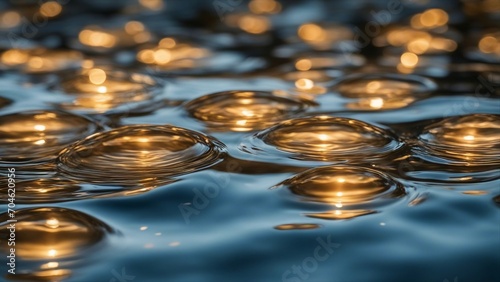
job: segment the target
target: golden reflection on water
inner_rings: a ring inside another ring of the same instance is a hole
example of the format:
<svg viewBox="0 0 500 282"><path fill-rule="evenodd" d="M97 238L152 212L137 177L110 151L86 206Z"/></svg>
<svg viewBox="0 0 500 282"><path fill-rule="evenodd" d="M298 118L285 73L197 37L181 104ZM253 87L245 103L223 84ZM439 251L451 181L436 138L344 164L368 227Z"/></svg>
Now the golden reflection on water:
<svg viewBox="0 0 500 282"><path fill-rule="evenodd" d="M353 119L324 116L311 117L292 119L278 124L255 135L252 141L257 143L251 146L243 145L243 150L258 147L262 148L255 151L256 154L261 154L265 151L269 150L265 158L277 153L275 150L290 153L290 159L326 161L338 163L347 162L366 162L387 157L396 151L402 144L390 133L381 128Z"/></svg>
<svg viewBox="0 0 500 282"><path fill-rule="evenodd" d="M138 74L128 74L118 71L92 67L63 78L59 85L54 88L61 91L73 98L72 102L62 102L62 108L81 111L85 113L101 113L114 110L129 110L133 109L135 105L148 102L151 104L153 99L158 93L161 86L153 78L146 75ZM131 105L126 109L121 109L126 105Z"/></svg>
<svg viewBox="0 0 500 282"><path fill-rule="evenodd" d="M66 145L77 140L100 130L100 126L88 119L83 117L63 112L53 111L26 111L28 112L0 116L0 146L2 150L0 154L3 160L50 158L54 158L54 155Z"/></svg>
<svg viewBox="0 0 500 282"><path fill-rule="evenodd" d="M392 198L397 198L405 195L405 191L401 185L385 174L371 169L359 167L330 166L311 169L295 176L275 186L275 188L284 187L288 188L292 193L300 197L300 200L320 203L332 209L326 212L314 213L306 213L307 216L326 219L346 219L377 212L372 208L385 202Z"/></svg>
<svg viewBox="0 0 500 282"><path fill-rule="evenodd" d="M17 68L28 73L44 73L53 72L80 67L83 61L83 56L80 52L71 50L70 51L62 50L49 50L41 48L36 49L30 49L26 50L20 49L9 49L1 54L0 59L1 64L10 68Z"/></svg>
<svg viewBox="0 0 500 282"><path fill-rule="evenodd" d="M195 117L205 122L212 129L217 130L248 131L265 128L278 122L284 120L304 111L315 104L310 101L276 93L257 91L230 91L226 92L221 92L203 96L197 99L191 101L185 105L186 109Z"/></svg>
<svg viewBox="0 0 500 282"><path fill-rule="evenodd" d="M136 21L129 21L123 26L118 28L110 29L97 26L89 26L80 31L78 35L79 42L85 46L98 49L95 50L104 49L111 49L117 47L121 48L134 46L140 44L148 42L152 39L152 36L143 23Z"/></svg>
<svg viewBox="0 0 500 282"><path fill-rule="evenodd" d="M499 165L500 149L500 118L498 115L478 114L474 114L460 117L452 117L426 127L423 132L419 137L419 142L426 150L430 155L451 161L451 164L466 164L469 166L492 165Z"/></svg>
<svg viewBox="0 0 500 282"><path fill-rule="evenodd" d="M344 97L356 99L356 101L350 102L346 106L352 109L363 110L384 110L402 108L424 97L436 88L435 83L425 78L417 76L389 75L390 76L369 75L354 75L338 82L334 87L337 92ZM414 57L410 55L403 58L405 64L410 65L418 62L418 57Z"/></svg>

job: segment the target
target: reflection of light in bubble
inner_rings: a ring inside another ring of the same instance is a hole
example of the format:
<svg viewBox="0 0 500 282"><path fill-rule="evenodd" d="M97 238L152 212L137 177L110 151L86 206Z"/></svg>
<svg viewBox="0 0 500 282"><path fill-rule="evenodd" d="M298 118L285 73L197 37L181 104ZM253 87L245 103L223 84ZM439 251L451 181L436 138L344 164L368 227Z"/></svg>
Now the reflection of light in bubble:
<svg viewBox="0 0 500 282"><path fill-rule="evenodd" d="M67 178L92 183L101 184L128 185L133 184L147 188L151 188L172 182L170 177L177 176L207 168L221 161L224 156L225 148L223 144L216 140L200 133L181 128L170 126L126 126L89 137L73 144L62 151L58 158L58 170Z"/></svg>
<svg viewBox="0 0 500 282"><path fill-rule="evenodd" d="M221 92L201 97L189 102L185 107L193 116L207 123L210 127L214 129L238 131L246 131L264 128L273 124L291 117L295 114L301 113L314 104L309 101L288 96L277 95L270 92L254 91L230 91L226 92Z"/></svg>
<svg viewBox="0 0 500 282"><path fill-rule="evenodd" d="M64 146L99 130L100 128L96 123L84 117L63 112L51 111L29 111L25 112L0 116L0 135L3 137L0 140L0 156L3 161L16 161L54 158L54 154L61 150Z"/></svg>
<svg viewBox="0 0 500 282"><path fill-rule="evenodd" d="M92 68L75 74L71 74L63 78L59 85L54 85L52 89L61 91L69 97L73 98L71 102L62 102L60 106L71 111L76 111L84 113L100 113L130 111L139 110L140 106L151 106L156 102L161 86L157 80L150 76L141 74L134 73L130 74L119 71L111 70L106 71L99 68Z"/></svg>
<svg viewBox="0 0 500 282"><path fill-rule="evenodd" d="M300 197L299 200L320 203L329 211L324 213L308 214L309 216L314 217L330 219L344 219L371 213L376 212L370 209L390 201L391 198L399 198L406 194L402 185L383 173L371 169L358 167L331 166L311 169L301 173L277 185L274 188L286 187L294 194Z"/></svg>
<svg viewBox="0 0 500 282"><path fill-rule="evenodd" d="M344 97L357 99L357 101L347 104L349 108L362 110L393 109L404 107L417 100L423 98L437 87L434 82L426 78L418 76L398 75L384 74L386 75L366 74L361 75L354 75L348 76L340 80L334 85L334 89ZM414 62L410 60L405 63L410 64Z"/></svg>
<svg viewBox="0 0 500 282"><path fill-rule="evenodd" d="M263 157L275 160L286 152L287 158L300 160L338 162L364 162L384 158L396 151L402 144L388 131L357 120L325 116L292 119L278 124L257 134L250 139L251 144L243 143L241 149L247 152L257 154Z"/></svg>
<svg viewBox="0 0 500 282"><path fill-rule="evenodd" d="M449 118L426 127L419 137L419 143L422 147L425 153L430 154L436 161L456 165L480 166L481 165L496 165L500 164L499 160L500 154L500 119L498 115L477 114L465 116Z"/></svg>
<svg viewBox="0 0 500 282"><path fill-rule="evenodd" d="M16 224L16 254L20 260L44 260L51 259L50 263L45 264L43 268L54 268L58 267L58 262L51 261L55 258L62 258L79 257L99 243L103 242L107 235L115 232L109 226L98 220L80 212L62 208L44 208L24 209L16 211L16 218L18 221ZM0 216L2 220L2 233L7 232L6 226L8 226L8 215L5 213Z"/></svg>

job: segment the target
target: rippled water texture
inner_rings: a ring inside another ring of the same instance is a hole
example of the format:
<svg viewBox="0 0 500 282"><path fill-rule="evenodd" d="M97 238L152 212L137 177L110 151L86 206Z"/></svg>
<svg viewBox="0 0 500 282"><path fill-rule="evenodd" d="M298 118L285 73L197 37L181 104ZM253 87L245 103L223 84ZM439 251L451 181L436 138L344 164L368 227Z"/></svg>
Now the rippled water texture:
<svg viewBox="0 0 500 282"><path fill-rule="evenodd" d="M232 281L253 282L500 282L500 37L498 1L398 1L216 0L44 1L0 1L0 202L0 281L94 282L228 282Z"/></svg>

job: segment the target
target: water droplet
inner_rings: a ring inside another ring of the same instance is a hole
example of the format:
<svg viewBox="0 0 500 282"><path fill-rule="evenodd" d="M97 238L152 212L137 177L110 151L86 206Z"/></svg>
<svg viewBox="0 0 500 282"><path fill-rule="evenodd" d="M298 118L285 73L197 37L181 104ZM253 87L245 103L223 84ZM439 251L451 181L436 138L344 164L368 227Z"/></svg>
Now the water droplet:
<svg viewBox="0 0 500 282"><path fill-rule="evenodd" d="M356 100L347 104L347 108L358 110L382 110L402 108L414 102L419 99L425 98L429 93L437 88L436 84L432 81L423 77L412 75L384 74L357 74L348 76L340 80L334 85L333 89L346 98L351 98Z"/></svg>
<svg viewBox="0 0 500 282"><path fill-rule="evenodd" d="M429 161L441 164L463 166L496 166L500 165L500 116L496 115L480 114L474 114L465 116L448 118L442 121L430 125L425 128L418 138L418 143L421 147L415 148L415 153L420 156Z"/></svg>
<svg viewBox="0 0 500 282"><path fill-rule="evenodd" d="M75 258L82 257L84 253L96 251L93 247L104 241L109 234L116 233L113 229L101 221L88 215L78 211L64 208L46 207L41 208L23 209L16 211L16 256L18 256L23 260L47 260ZM7 238L8 234L9 218L7 213L0 215L2 237ZM1 248L8 248L7 243Z"/></svg>
<svg viewBox="0 0 500 282"><path fill-rule="evenodd" d="M300 223L302 224L285 224L279 225L274 227L274 229L281 230L301 230L316 229L321 227L320 225L316 224Z"/></svg>
<svg viewBox="0 0 500 282"><path fill-rule="evenodd" d="M148 108L158 102L159 95L163 87L157 80L150 76L136 73L132 74L114 70L90 69L74 74L64 76L58 85L52 85L50 89L62 92L70 98L72 102L63 102L59 104L61 108L75 112L90 114L103 113L109 114L114 113L130 113L141 112L143 108Z"/></svg>
<svg viewBox="0 0 500 282"><path fill-rule="evenodd" d="M249 143L240 145L243 151L257 155L263 158L275 161L280 157L291 160L310 161L325 161L335 163L359 163L380 160L388 157L404 145L391 133L383 129L361 121L347 118L324 116L290 119L258 133L249 139Z"/></svg>
<svg viewBox="0 0 500 282"><path fill-rule="evenodd" d="M396 199L406 195L404 187L399 183L387 175L381 172L372 169L360 167L336 166L328 166L310 169L282 182L273 188L287 188L290 192L294 194L299 201L313 202L321 204L328 211L317 213L308 213L307 215L311 217L330 219L346 219L376 212L373 208L392 202Z"/></svg>
<svg viewBox="0 0 500 282"><path fill-rule="evenodd" d="M291 117L304 111L314 104L309 101L288 96L284 96L262 91L227 91L206 95L191 101L185 106L191 115L208 124L211 129L220 130L243 131L247 131L264 128Z"/></svg>
<svg viewBox="0 0 500 282"><path fill-rule="evenodd" d="M87 118L78 115L57 111L29 111L21 113L17 113L0 116L0 165L14 163L18 163L30 160L44 161L54 159L56 154L67 145L73 142L96 132L101 129L99 125Z"/></svg>
<svg viewBox="0 0 500 282"><path fill-rule="evenodd" d="M127 186L131 183L147 188L165 184L171 182L172 177L200 170L211 166L221 161L225 154L225 147L221 142L197 132L173 126L152 126L138 125L136 126L127 126L94 135L75 143L62 151L58 158L58 170L67 178L79 181L98 184Z"/></svg>

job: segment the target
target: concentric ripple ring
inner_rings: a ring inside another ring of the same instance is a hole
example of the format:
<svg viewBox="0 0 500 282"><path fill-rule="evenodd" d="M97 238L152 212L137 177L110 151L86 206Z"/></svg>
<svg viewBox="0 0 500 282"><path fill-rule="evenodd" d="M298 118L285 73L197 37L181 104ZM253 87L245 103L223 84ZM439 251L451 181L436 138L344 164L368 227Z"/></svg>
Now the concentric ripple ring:
<svg viewBox="0 0 500 282"><path fill-rule="evenodd" d="M226 148L220 141L197 132L182 128L168 125L160 126L135 125L118 128L110 131L97 134L75 143L61 152L57 160L59 172L66 177L78 181L100 184L123 185L134 183L145 185L160 185L170 181L170 177L174 177L207 168L221 161L225 155Z"/></svg>
<svg viewBox="0 0 500 282"><path fill-rule="evenodd" d="M379 160L389 157L401 148L404 144L398 140L396 136L384 129L358 120L346 118L326 116L316 116L310 117L293 119L285 121L258 133L240 146L241 150L270 160L283 159L306 161L321 161L335 163L361 163Z"/></svg>
<svg viewBox="0 0 500 282"><path fill-rule="evenodd" d="M407 195L403 185L382 172L368 168L348 166L327 166L310 169L278 184L273 188L287 188L292 194L296 195L295 200L318 203L326 207L327 211L313 214L308 214L309 216L330 219L344 219L377 212L372 209L391 202L395 199ZM333 206L335 210L330 210Z"/></svg>
<svg viewBox="0 0 500 282"><path fill-rule="evenodd" d="M186 110L194 117L205 122L212 128L221 130L228 129L232 131L247 131L257 129L263 129L276 123L290 118L304 111L315 104L310 101L289 96L275 94L271 92L259 91L255 91L236 90L222 92L206 95L191 101L185 105Z"/></svg>
<svg viewBox="0 0 500 282"><path fill-rule="evenodd" d="M448 118L436 123L427 126L418 137L418 144L420 146L415 149L416 153L433 162L450 165L483 166L500 166L500 115L482 114L473 114L471 115Z"/></svg>

